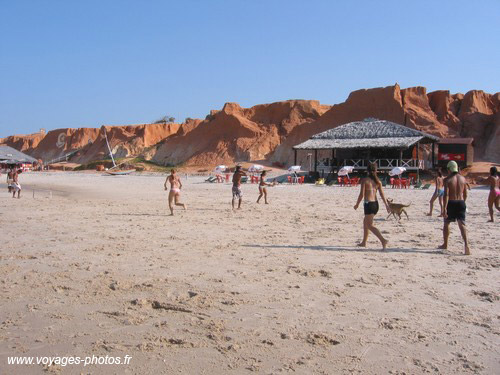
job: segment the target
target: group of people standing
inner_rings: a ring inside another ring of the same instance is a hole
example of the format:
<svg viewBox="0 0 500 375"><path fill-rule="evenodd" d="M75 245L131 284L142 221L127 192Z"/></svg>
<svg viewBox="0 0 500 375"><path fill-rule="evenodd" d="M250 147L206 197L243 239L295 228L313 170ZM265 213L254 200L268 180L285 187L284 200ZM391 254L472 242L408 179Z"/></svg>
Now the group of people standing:
<svg viewBox="0 0 500 375"><path fill-rule="evenodd" d="M458 164L454 161L450 161L447 165L448 174L445 178L439 169L437 172L436 181L436 188L430 203L430 211L427 215L432 216L434 202L437 198L441 207L441 212L439 216L444 218L443 235L443 243L438 249L447 249L450 231L449 227L452 222L457 222L464 242L464 254L470 255L465 221L466 217L466 203L469 187L465 178L459 174ZM354 208L356 211L362 200L364 209L363 232L363 240L356 246L365 247L370 231L380 240L383 250L387 247L388 241L375 226L373 222L375 216L379 210L379 204L377 198L377 192L389 213L391 212L389 204L384 194L381 182L378 177L376 164L369 164L366 177L360 181L360 192ZM490 217L490 222L494 222L493 205L499 211L500 195L500 181L496 167L491 167L490 176L482 182L490 186L490 191L488 202ZM173 204L186 208L185 204L179 202L180 192L182 184L175 170L172 170L164 185L167 191L167 181L172 186L169 195L169 208L173 216ZM243 196L241 188L241 179L246 175L241 166L237 166L233 175L232 183L232 210L241 208ZM263 196L267 205L267 186L273 186L275 182L271 184L266 181L266 170L260 175L258 203Z"/></svg>

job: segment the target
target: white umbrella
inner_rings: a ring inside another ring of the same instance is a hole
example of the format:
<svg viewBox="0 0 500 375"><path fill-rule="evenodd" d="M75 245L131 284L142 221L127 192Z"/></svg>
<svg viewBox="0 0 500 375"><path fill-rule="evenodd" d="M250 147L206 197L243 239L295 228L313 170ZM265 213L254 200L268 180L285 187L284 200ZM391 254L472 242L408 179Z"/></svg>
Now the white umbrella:
<svg viewBox="0 0 500 375"><path fill-rule="evenodd" d="M216 167L215 170L216 172L221 173L223 172L228 168L224 165L220 165Z"/></svg>
<svg viewBox="0 0 500 375"><path fill-rule="evenodd" d="M299 172L301 170L301 166L297 165L298 166L292 166L288 168L288 171L291 172Z"/></svg>
<svg viewBox="0 0 500 375"><path fill-rule="evenodd" d="M390 176L397 176L403 174L406 170L406 168L404 167L394 167L389 173Z"/></svg>
<svg viewBox="0 0 500 375"><path fill-rule="evenodd" d="M258 172L263 170L265 168L261 165L255 164L251 166L248 170L250 172Z"/></svg>
<svg viewBox="0 0 500 375"><path fill-rule="evenodd" d="M341 168L338 173L338 176L348 176L350 172L351 173L353 172L354 168L353 166L345 166Z"/></svg>

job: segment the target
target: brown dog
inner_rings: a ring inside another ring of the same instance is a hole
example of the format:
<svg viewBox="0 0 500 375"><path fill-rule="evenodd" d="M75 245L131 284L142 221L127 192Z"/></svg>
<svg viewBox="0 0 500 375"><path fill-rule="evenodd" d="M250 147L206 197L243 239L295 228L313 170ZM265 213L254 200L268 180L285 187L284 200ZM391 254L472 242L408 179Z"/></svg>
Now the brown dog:
<svg viewBox="0 0 500 375"><path fill-rule="evenodd" d="M409 221L409 219L408 215L404 208L408 207L412 204L405 205L396 203L393 203L393 199L387 198L387 201L389 206L390 212L386 219L387 220L392 214L396 219L401 220L401 215L403 212L406 216ZM395 216L398 215L399 219Z"/></svg>

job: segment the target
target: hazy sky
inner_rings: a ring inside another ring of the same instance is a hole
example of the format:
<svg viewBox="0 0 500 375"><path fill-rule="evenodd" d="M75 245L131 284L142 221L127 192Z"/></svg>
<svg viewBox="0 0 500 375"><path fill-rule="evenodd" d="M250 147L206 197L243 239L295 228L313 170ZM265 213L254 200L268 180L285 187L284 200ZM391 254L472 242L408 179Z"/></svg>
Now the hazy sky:
<svg viewBox="0 0 500 375"><path fill-rule="evenodd" d="M326 105L344 101L350 92L357 89L391 85L397 82L403 87L422 85L430 90L445 89L458 93L477 88L492 93L500 91L500 0L364 1L264 0L178 1L0 0L0 136L66 127L98 127L103 124L129 124L150 122L168 114L181 121L188 117L204 118L211 109L220 109L225 102L237 102L246 107L257 104L290 99L317 99Z"/></svg>

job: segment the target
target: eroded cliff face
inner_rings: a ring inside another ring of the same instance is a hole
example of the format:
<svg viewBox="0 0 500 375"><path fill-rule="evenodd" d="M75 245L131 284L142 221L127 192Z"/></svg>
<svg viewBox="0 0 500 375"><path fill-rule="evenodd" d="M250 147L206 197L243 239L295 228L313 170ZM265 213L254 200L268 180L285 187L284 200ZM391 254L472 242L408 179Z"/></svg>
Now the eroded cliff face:
<svg viewBox="0 0 500 375"><path fill-rule="evenodd" d="M105 133L107 136L109 144L115 158L121 158L139 155L149 147L174 134L179 130L180 124L170 123L172 124L148 124L121 126L103 126L97 130L97 134L93 142L86 147L79 155L72 159L73 162L80 163L87 163L91 161L109 158L109 152L106 144Z"/></svg>
<svg viewBox="0 0 500 375"><path fill-rule="evenodd" d="M27 136L18 136L8 137L0 140L0 144L6 144L41 160L48 162L71 153L71 162L82 163L109 158L109 152L103 135L106 130L110 146L116 158L138 155L149 147L174 134L179 130L181 124L148 124L117 126L104 126L100 128L65 128L53 130L45 134L39 134Z"/></svg>
<svg viewBox="0 0 500 375"><path fill-rule="evenodd" d="M15 135L9 136L5 138L0 138L0 145L6 145L23 152L29 153L33 151L37 147L41 140L45 137L45 133L34 133L36 134L24 135Z"/></svg>
<svg viewBox="0 0 500 375"><path fill-rule="evenodd" d="M99 129L89 128L53 130L46 135L12 136L0 140L0 144L6 144L46 161L76 150L80 151L72 157L73 162L84 163L109 157L104 137L105 130L115 157L135 156L141 154L160 164L210 167L219 164L231 164L241 161L266 161L289 165L293 162L293 146L306 140L312 135L346 123L370 117L393 121L441 137L474 137L475 160L500 162L500 93L490 94L475 89L464 94L452 94L444 90L427 93L425 87L413 87L402 89L396 85L387 87L358 90L351 93L345 102L333 106L323 105L313 100L292 100L243 108L236 103L226 103L221 110L212 110L205 120L190 120L182 124L146 124L130 126L104 126Z"/></svg>
<svg viewBox="0 0 500 375"><path fill-rule="evenodd" d="M321 105L318 101L291 100L289 101L259 105L249 108L243 108L235 103L226 103L221 111L212 111L209 116L196 127L181 137L173 137L165 141L153 158L157 163L174 165L182 163L186 165L206 166L235 163L235 161L268 159L282 141L286 139L292 130L299 124L308 124L318 119L330 107Z"/></svg>

